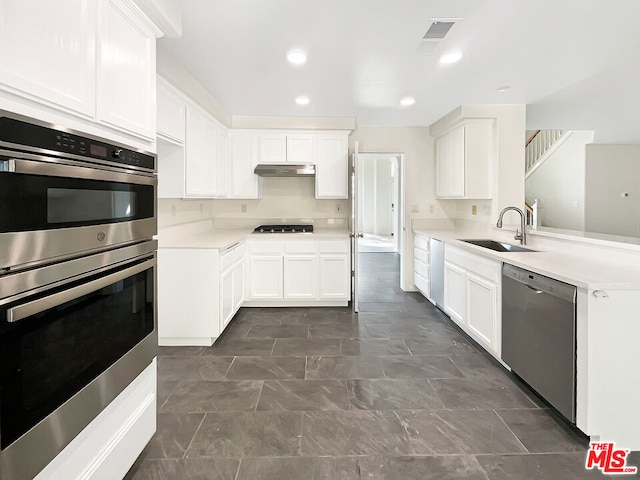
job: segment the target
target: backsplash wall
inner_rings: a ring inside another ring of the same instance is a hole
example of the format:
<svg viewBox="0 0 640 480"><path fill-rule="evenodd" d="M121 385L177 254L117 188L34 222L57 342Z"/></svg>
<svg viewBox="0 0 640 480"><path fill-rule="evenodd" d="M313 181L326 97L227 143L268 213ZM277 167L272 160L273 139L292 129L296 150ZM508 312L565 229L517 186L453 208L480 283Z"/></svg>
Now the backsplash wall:
<svg viewBox="0 0 640 480"><path fill-rule="evenodd" d="M233 220L237 219L240 226L253 219L322 219L324 223L333 220L338 224L347 225L350 214L350 201L346 199L322 200L315 199L315 178L292 177L288 178L270 177L262 179L262 199L191 199L187 200L175 199L159 199L158 204L159 228L209 219L223 220L225 224L233 225ZM242 211L245 205L247 211Z"/></svg>

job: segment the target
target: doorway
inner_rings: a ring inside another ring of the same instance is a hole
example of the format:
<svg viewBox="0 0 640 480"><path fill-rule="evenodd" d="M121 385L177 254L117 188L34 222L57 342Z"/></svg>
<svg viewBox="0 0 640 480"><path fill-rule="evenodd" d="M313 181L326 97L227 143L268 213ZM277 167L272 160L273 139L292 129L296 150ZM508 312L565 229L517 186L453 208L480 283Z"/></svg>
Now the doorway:
<svg viewBox="0 0 640 480"><path fill-rule="evenodd" d="M400 269L403 243L402 236L402 174L403 154L395 153L357 153L357 184L357 230L362 236L358 239L358 267L356 273L359 279L357 283L358 295L362 303L392 301L400 291Z"/></svg>

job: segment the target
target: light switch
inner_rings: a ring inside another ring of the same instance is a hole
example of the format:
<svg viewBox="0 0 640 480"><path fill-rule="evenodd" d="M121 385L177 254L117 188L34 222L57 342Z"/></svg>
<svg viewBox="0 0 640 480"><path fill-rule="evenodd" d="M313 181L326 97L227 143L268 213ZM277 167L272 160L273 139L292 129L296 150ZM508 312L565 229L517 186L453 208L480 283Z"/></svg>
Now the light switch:
<svg viewBox="0 0 640 480"><path fill-rule="evenodd" d="M415 205L411 205L411 213L419 213L419 205L413 204Z"/></svg>

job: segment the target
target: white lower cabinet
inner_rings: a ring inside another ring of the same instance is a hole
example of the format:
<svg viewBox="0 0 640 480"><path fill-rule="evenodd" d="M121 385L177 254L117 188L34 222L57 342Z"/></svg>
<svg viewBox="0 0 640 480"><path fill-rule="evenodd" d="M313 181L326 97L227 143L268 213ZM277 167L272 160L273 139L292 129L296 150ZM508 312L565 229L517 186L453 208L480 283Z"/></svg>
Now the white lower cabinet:
<svg viewBox="0 0 640 480"><path fill-rule="evenodd" d="M348 300L350 296L350 287L349 283L350 279L349 270L350 272L350 257L347 255L340 255L320 254L319 265L320 299Z"/></svg>
<svg viewBox="0 0 640 480"><path fill-rule="evenodd" d="M283 259L282 255L251 254L249 264L249 287L250 299L283 299Z"/></svg>
<svg viewBox="0 0 640 480"><path fill-rule="evenodd" d="M286 240L278 241L270 237L252 237L249 242L249 265L247 273L247 296L244 306L299 306L346 305L350 297L350 250L349 239L345 238L316 240L312 237L296 238L290 237Z"/></svg>
<svg viewBox="0 0 640 480"><path fill-rule="evenodd" d="M429 238L421 235L414 235L414 284L416 287L426 298L430 299L430 290L429 257Z"/></svg>
<svg viewBox="0 0 640 480"><path fill-rule="evenodd" d="M286 299L318 299L318 259L316 254L305 254L295 255L284 255L284 280L283 297Z"/></svg>
<svg viewBox="0 0 640 480"><path fill-rule="evenodd" d="M245 263L245 250L244 241L237 245L223 252L216 249L195 249L161 248L158 252L158 338L159 345L194 346L210 346L229 323L244 301Z"/></svg>
<svg viewBox="0 0 640 480"><path fill-rule="evenodd" d="M465 321L465 305L466 301L465 294L465 273L464 269L452 264L445 262L445 268L444 277L445 285L444 290L445 294L444 299L444 307L446 311L454 321L460 325L464 325Z"/></svg>
<svg viewBox="0 0 640 480"><path fill-rule="evenodd" d="M501 310L499 304L501 284L501 262L495 261L446 244L445 248L444 299L444 309L460 327L492 354L499 358L501 351Z"/></svg>
<svg viewBox="0 0 640 480"><path fill-rule="evenodd" d="M466 321L468 329L472 332L472 336L480 341L480 343L493 347L494 351L497 351L496 339L497 331L497 306L498 302L497 291L497 285L471 273L467 272L465 288L466 292Z"/></svg>

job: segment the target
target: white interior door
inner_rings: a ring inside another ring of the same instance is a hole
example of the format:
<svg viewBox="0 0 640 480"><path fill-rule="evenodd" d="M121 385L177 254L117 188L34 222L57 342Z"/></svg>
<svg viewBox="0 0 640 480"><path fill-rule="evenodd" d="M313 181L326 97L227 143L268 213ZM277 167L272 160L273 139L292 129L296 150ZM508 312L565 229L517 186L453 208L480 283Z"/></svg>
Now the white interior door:
<svg viewBox="0 0 640 480"><path fill-rule="evenodd" d="M358 239L362 234L357 230L360 224L359 219L358 174L358 155L359 145L356 140L352 160L351 194L352 202L351 234L352 246L352 305L354 313L359 311L358 296Z"/></svg>

